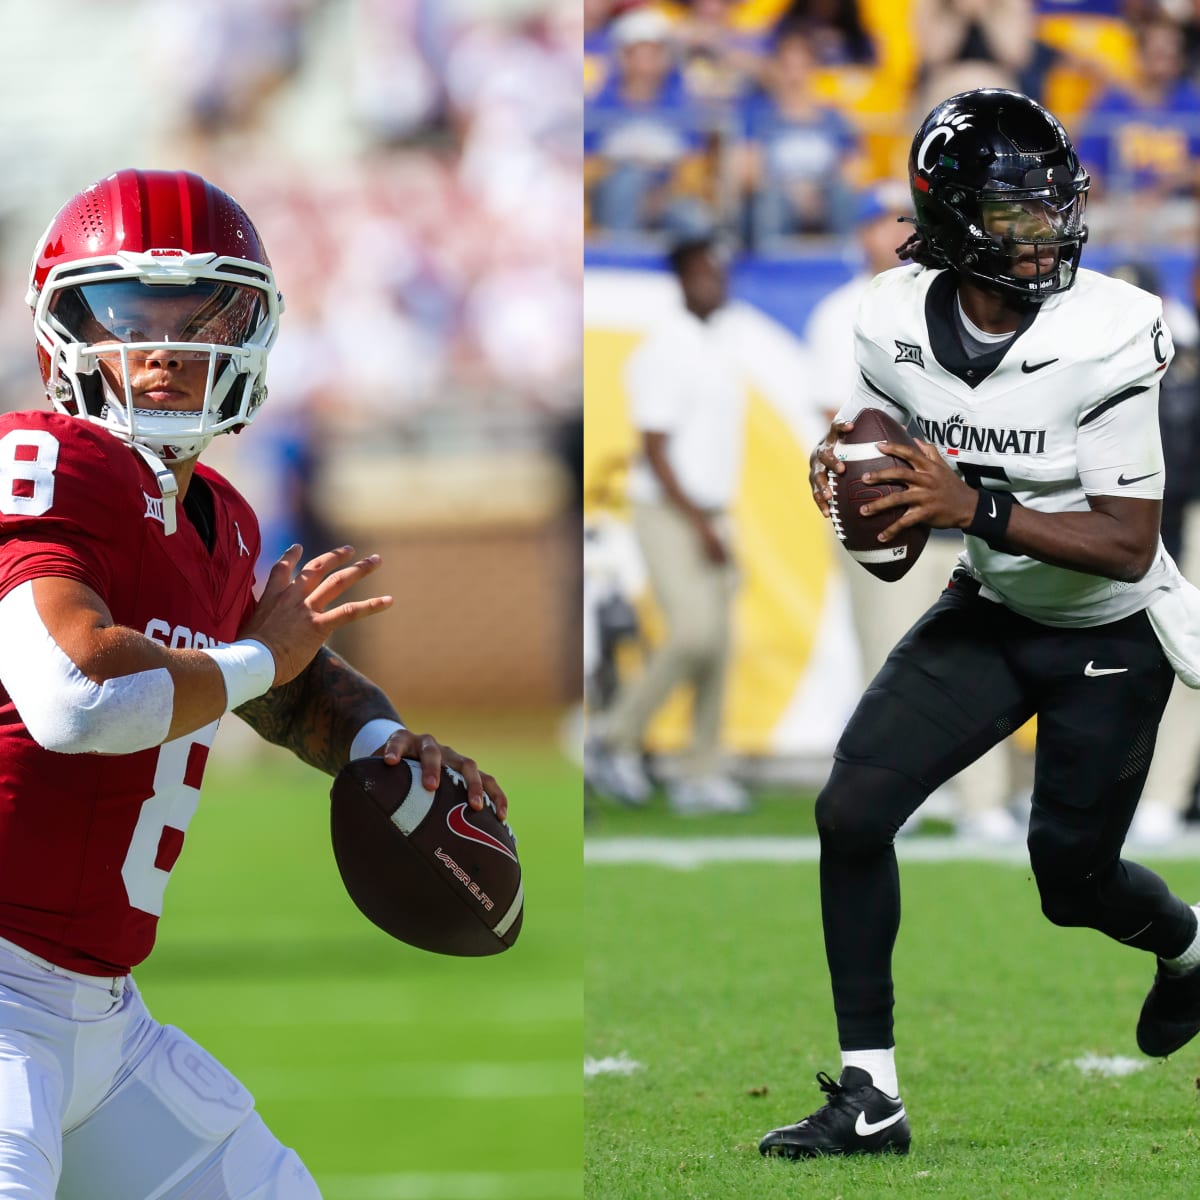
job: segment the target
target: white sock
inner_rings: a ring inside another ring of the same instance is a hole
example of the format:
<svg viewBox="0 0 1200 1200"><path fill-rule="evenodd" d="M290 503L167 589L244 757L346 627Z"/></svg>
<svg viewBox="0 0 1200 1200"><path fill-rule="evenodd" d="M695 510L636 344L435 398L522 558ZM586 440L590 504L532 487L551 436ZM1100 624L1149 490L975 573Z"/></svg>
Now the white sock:
<svg viewBox="0 0 1200 1200"><path fill-rule="evenodd" d="M1200 905L1194 905L1193 910L1197 916L1197 931L1190 944L1181 955L1175 958L1160 960L1165 970L1171 974L1183 974L1200 965Z"/></svg>
<svg viewBox="0 0 1200 1200"><path fill-rule="evenodd" d="M898 1097L899 1093L895 1063L895 1051L894 1047L886 1049L847 1051L841 1051L842 1066L859 1068L868 1072L875 1087L889 1096Z"/></svg>

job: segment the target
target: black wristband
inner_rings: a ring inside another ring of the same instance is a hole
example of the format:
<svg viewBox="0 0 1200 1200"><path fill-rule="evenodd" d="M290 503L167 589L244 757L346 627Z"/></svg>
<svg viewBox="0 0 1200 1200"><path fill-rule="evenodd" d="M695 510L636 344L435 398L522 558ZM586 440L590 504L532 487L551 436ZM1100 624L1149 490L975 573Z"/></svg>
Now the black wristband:
<svg viewBox="0 0 1200 1200"><path fill-rule="evenodd" d="M966 534L983 539L991 548L1002 551L1007 550L1006 532L1015 501L1010 492L994 491L981 488L973 518L965 530Z"/></svg>

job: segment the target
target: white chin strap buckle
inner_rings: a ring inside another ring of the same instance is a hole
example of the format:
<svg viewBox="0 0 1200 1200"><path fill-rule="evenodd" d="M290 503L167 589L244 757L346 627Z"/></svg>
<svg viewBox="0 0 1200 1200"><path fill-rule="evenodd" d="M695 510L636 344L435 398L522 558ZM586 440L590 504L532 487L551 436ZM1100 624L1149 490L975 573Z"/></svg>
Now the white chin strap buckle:
<svg viewBox="0 0 1200 1200"><path fill-rule="evenodd" d="M162 498L163 511L162 516L164 531L167 536L173 535L177 529L177 510L178 483L173 473L150 449L134 441L132 446L150 467L156 478Z"/></svg>

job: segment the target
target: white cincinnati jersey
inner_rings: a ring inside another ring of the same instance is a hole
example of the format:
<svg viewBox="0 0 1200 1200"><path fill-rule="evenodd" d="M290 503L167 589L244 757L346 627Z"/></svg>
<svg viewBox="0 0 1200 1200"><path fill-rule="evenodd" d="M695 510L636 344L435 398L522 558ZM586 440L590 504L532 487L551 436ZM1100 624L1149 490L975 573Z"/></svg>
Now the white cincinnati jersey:
<svg viewBox="0 0 1200 1200"><path fill-rule="evenodd" d="M1159 298L1123 282L1081 269L1072 288L1031 307L1013 339L981 358L967 358L954 324L955 280L951 273L906 265L875 277L860 305L856 330L856 357L860 372L852 397L838 415L846 421L866 407L879 408L916 429L971 486L1010 491L1019 504L1043 512L1088 511L1088 495L1161 499L1165 471L1157 415L1159 382L1174 352ZM963 561L983 586L983 594L1034 620L1053 626L1086 627L1114 621L1147 607L1162 590L1175 586L1179 573L1162 547L1151 570L1137 583L1124 583L993 550L979 538L967 537Z"/></svg>

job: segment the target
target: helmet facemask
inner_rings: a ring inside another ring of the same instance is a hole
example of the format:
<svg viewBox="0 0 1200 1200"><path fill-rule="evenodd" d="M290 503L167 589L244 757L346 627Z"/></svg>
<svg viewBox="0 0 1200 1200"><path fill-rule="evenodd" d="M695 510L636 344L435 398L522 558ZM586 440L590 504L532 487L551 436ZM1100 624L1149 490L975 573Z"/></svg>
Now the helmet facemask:
<svg viewBox="0 0 1200 1200"><path fill-rule="evenodd" d="M104 425L123 440L142 445L169 462L196 457L216 434L239 429L252 421L266 394L264 378L267 354L277 335L280 303L269 268L249 261L176 252L173 256L119 252L110 258L63 264L51 271L34 303L37 340L48 362L47 390L55 409Z"/></svg>
<svg viewBox="0 0 1200 1200"><path fill-rule="evenodd" d="M1086 206L1087 182L1080 189L1015 189L1000 183L984 189L978 197L980 237L973 223L968 226L959 265L960 271L987 286L1009 290L1030 301L1067 290L1073 283L1087 233L1084 217Z"/></svg>

